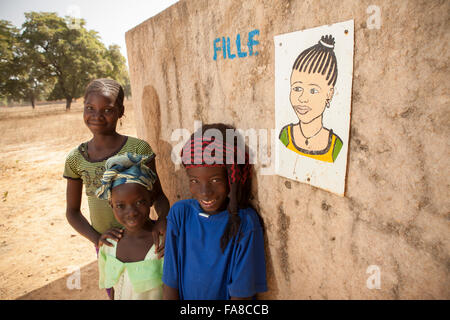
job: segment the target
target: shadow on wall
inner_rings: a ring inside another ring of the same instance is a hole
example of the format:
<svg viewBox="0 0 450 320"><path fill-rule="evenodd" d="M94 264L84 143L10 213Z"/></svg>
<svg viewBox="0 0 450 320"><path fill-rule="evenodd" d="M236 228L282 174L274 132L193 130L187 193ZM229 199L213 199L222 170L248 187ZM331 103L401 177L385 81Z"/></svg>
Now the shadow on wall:
<svg viewBox="0 0 450 320"><path fill-rule="evenodd" d="M154 87L150 85L144 86L141 105L144 124L152 124L147 126L146 139L156 154L156 164L158 173L162 187L172 206L178 200L191 198L188 180L183 168L176 171L175 166L171 159L172 145L163 139L161 133L161 128L165 128L161 122L161 107L159 97ZM258 184L256 171L253 171L252 178L252 204L259 214L264 231L264 240L266 251L266 264L267 272L268 292L258 296L262 299L277 296L279 290L275 276L272 254L269 249L268 242L267 227L261 217L261 210L257 192L258 188ZM154 213L152 208L152 218L156 218ZM245 139L239 135L239 139Z"/></svg>
<svg viewBox="0 0 450 320"><path fill-rule="evenodd" d="M277 280L275 275L274 264L274 260L269 246L268 233L269 232L268 227L269 227L262 217L264 215L261 208L259 204L258 189L258 176L256 171L253 166L252 179L251 198L250 202L253 207L257 212L263 229L264 245L265 250L266 268L267 292L258 294L257 297L259 299L271 299L279 295L279 289L277 284Z"/></svg>
<svg viewBox="0 0 450 320"><path fill-rule="evenodd" d="M97 260L96 260L79 269L79 278L76 277L76 273L69 274L29 293L16 299L19 300L109 300L106 291L98 288L98 269ZM76 282L78 278L80 282ZM69 289L69 287L73 287L73 289Z"/></svg>
<svg viewBox="0 0 450 320"><path fill-rule="evenodd" d="M148 142L156 154L156 167L161 183L163 189L172 206L177 200L190 198L188 182L183 169L175 171L175 166L171 158L172 145L168 142L161 138L161 109L159 97L154 87L150 85L144 87L141 104L143 119L146 124L152 124L147 126L147 136Z"/></svg>

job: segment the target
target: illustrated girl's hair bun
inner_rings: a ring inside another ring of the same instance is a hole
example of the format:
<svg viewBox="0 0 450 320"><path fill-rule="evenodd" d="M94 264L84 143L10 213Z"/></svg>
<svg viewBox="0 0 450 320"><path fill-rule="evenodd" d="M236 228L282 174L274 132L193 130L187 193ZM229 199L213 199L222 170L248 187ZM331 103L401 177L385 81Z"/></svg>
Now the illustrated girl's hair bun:
<svg viewBox="0 0 450 320"><path fill-rule="evenodd" d="M326 76L326 80L328 81L328 85L334 86L336 84L337 76L337 60L334 52L335 40L332 35L323 35L318 43L306 49L299 54L293 65L293 70L298 70L299 72L318 73Z"/></svg>
<svg viewBox="0 0 450 320"><path fill-rule="evenodd" d="M333 49L334 47L335 41L333 36L332 35L328 35L326 36L322 36L320 42L319 40L319 44L325 47Z"/></svg>

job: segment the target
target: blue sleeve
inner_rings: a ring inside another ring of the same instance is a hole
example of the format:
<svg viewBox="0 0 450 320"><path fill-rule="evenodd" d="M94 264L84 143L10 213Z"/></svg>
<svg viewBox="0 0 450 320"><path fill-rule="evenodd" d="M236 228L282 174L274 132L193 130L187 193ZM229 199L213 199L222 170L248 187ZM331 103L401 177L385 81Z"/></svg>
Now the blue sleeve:
<svg viewBox="0 0 450 320"><path fill-rule="evenodd" d="M238 244L236 259L232 271L232 282L228 286L229 293L231 297L239 297L241 298L254 296L257 293L267 291L264 243L262 229L259 225L258 227L250 231L243 235Z"/></svg>
<svg viewBox="0 0 450 320"><path fill-rule="evenodd" d="M170 287L174 288L178 288L178 274L179 274L177 266L178 266L178 227L176 223L175 223L173 206L168 213L167 220L166 238L165 245L165 250L163 270L163 274L162 279L163 283Z"/></svg>

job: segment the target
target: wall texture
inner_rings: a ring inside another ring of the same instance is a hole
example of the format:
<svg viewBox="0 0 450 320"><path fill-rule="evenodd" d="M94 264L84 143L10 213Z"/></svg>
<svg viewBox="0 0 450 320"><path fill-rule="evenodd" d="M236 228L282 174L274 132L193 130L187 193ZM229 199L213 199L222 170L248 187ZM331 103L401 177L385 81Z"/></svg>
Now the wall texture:
<svg viewBox="0 0 450 320"><path fill-rule="evenodd" d="M165 191L172 203L189 195L185 173L169 160L173 144L170 138L174 129L183 128L193 131L194 121L229 123L241 129L274 128L274 35L355 19L355 41L351 128L345 197L340 197L310 186L273 175L261 175L257 164L254 179L254 202L264 220L269 291L262 298L277 299L450 299L450 264L449 141L449 80L450 1L352 1L348 0L258 1L180 0L177 4L127 32L126 39L138 135L149 142L158 154L157 167ZM220 55L214 60L214 39L229 36L232 44L239 33L245 45L250 30L259 29L257 55L226 60ZM369 29L367 8L374 3L381 9L381 29ZM377 265L380 271L381 289L368 289L366 281L371 275L365 272L370 265Z"/></svg>

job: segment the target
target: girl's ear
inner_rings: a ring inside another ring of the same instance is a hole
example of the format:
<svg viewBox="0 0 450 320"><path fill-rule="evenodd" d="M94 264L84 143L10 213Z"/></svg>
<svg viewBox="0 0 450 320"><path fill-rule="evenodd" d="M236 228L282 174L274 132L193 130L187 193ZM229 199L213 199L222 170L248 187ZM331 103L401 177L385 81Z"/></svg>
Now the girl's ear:
<svg viewBox="0 0 450 320"><path fill-rule="evenodd" d="M153 206L154 202L156 198L156 195L154 191L152 190L153 191L148 191L147 194L147 200L149 201L150 205L150 207Z"/></svg>
<svg viewBox="0 0 450 320"><path fill-rule="evenodd" d="M120 109L119 114L119 119L123 117L124 113L124 106L123 104L120 108L119 106L119 111Z"/></svg>
<svg viewBox="0 0 450 320"><path fill-rule="evenodd" d="M330 100L332 99L334 92L334 87L331 87L328 92L327 95L327 99Z"/></svg>

